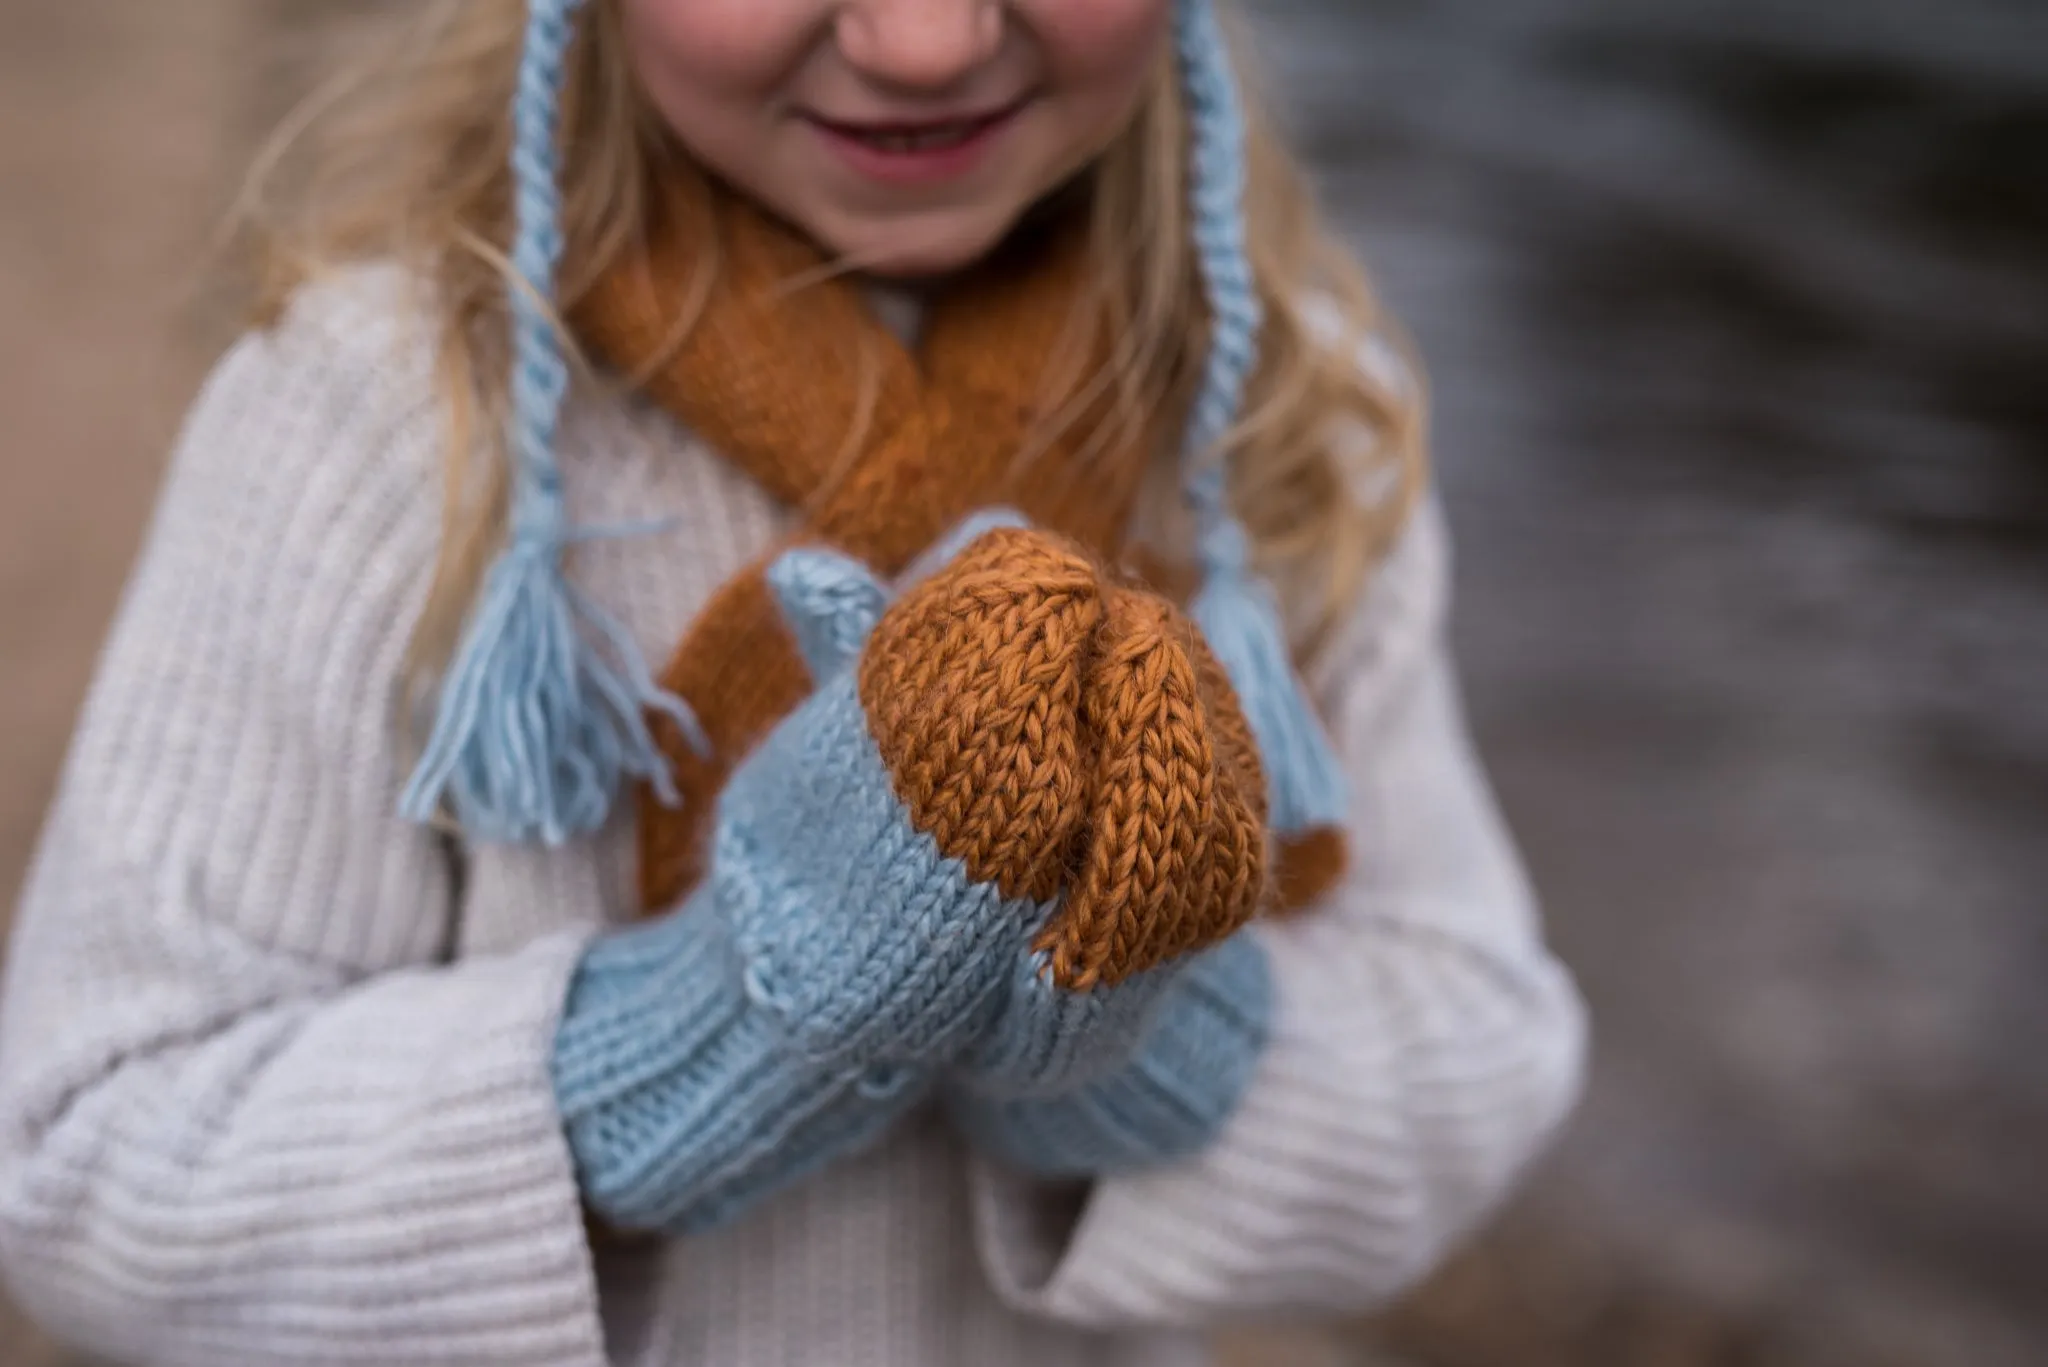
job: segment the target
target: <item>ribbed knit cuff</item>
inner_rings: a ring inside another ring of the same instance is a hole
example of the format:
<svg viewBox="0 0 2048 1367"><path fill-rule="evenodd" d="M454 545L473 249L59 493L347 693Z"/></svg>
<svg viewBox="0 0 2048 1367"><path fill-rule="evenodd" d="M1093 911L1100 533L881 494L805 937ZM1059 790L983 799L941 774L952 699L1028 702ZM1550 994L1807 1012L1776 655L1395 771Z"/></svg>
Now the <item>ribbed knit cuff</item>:
<svg viewBox="0 0 2048 1367"><path fill-rule="evenodd" d="M575 973L555 1043L552 1076L586 1200L599 1215L620 1228L683 1234L726 1223L745 1207L835 1159L875 1141L890 1122L914 1105L930 1078L920 1070L842 1058L820 1061L795 1044L786 1023L746 972L724 924L697 900L667 919L611 935L592 944Z"/></svg>
<svg viewBox="0 0 2048 1367"><path fill-rule="evenodd" d="M969 1140L986 1153L1039 1176L1095 1177L1152 1167L1201 1151L1220 1131L1250 1083L1268 1038L1274 992L1264 950L1254 936L1240 934L1175 969L1145 1017L1143 1041L1122 1067L1068 1091L1036 1096L1008 1094L965 1072L948 1088L947 1107ZM1100 1038L1093 1047L1112 1054L1124 1045L1113 1038ZM1086 1041L1061 1052L1087 1053Z"/></svg>

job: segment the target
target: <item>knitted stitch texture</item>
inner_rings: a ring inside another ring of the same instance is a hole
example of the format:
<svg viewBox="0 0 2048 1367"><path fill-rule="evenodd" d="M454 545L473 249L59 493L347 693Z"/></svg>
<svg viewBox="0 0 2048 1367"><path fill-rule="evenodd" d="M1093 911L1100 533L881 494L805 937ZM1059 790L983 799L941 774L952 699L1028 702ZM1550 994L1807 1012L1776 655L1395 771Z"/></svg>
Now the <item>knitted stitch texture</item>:
<svg viewBox="0 0 2048 1367"><path fill-rule="evenodd" d="M430 823L448 807L470 837L512 843L537 838L556 845L603 825L627 776L645 780L668 802L678 800L649 722L656 715L700 747L707 743L682 702L656 685L636 642L609 610L570 589L561 561L578 532L569 525L556 447L571 375L549 303L564 247L560 210L560 92L583 0L531 0L513 113L512 182L516 224L510 262L520 284L509 291L512 349L506 446L511 468L507 545L486 578L442 687L431 734L400 804L409 819Z"/></svg>
<svg viewBox="0 0 2048 1367"><path fill-rule="evenodd" d="M760 1198L877 1138L924 1094L935 1071L985 1015L996 980L990 965L1012 957L1039 910L974 881L908 824L868 739L850 680L842 676L795 712L737 773L721 807L712 878L678 913L598 940L578 966L555 1042L556 1091L586 1197L595 1211L619 1228L687 1234L725 1223Z"/></svg>
<svg viewBox="0 0 2048 1367"><path fill-rule="evenodd" d="M616 1228L686 1235L725 1223L764 1196L877 1138L919 1099L936 1070L984 1020L998 977L991 965L1009 960L1043 911L976 880L911 824L870 736L849 664L881 611L881 590L856 567L826 553L793 551L773 565L768 581L822 685L737 771L720 800L711 877L677 913L595 941L578 965L555 1038L554 1084L587 1202Z"/></svg>
<svg viewBox="0 0 2048 1367"><path fill-rule="evenodd" d="M736 772L720 802L710 880L676 915L594 945L579 968L557 1038L554 1075L569 1135L592 1208L620 1227L682 1233L723 1222L762 1196L880 1135L963 1046L979 1041L983 1074L1054 1081L1051 1059L1107 1058L1102 1032L1136 1039L1137 1011L1179 974L1168 967L1114 990L1140 956L1160 963L1240 927L1257 903L1263 865L1258 812L1234 795L1258 789L1256 767L1239 776L1246 746L1211 744L1193 663L1157 630L1171 614L1128 591L1105 593L1084 557L1034 531L989 531L888 612L863 651L882 593L859 565L825 551L790 551L767 576L821 685ZM1214 1130L1247 1079L1264 1019L1263 979L1253 970L1232 1049L1174 1044L1184 1067L1170 1085L1195 1101L1125 1108L1129 1152L1172 1153Z"/></svg>
<svg viewBox="0 0 2048 1367"><path fill-rule="evenodd" d="M1077 345L1107 357L1115 341L1087 305L1088 245L1082 225L1065 217L1026 233L931 303L915 356L874 318L856 284L825 276L817 248L740 199L710 189L657 215L646 254L601 278L572 314L580 338L616 371L640 378L648 395L803 516L798 540L836 547L888 578L974 509L1005 501L1104 560L1118 554L1147 465L1180 426L1172 417L1108 451L1099 449L1105 396L1050 432L1048 447L1019 467L1047 413L1048 384ZM662 685L686 701L710 738L700 753L675 726L656 721L682 797L678 806L644 791L640 808L642 901L651 912L673 906L696 884L704 868L706 815L732 766L805 696L810 681L761 577L770 555L731 580L700 613L660 676ZM1282 847L1276 884L1305 905L1342 868L1321 839L1314 859L1295 867ZM671 302L700 293L699 267L714 255L720 265L679 344ZM1211 693L1223 674L1210 661L1202 665ZM866 432L858 450L845 449L848 431Z"/></svg>
<svg viewBox="0 0 2048 1367"><path fill-rule="evenodd" d="M979 539L948 572L916 586L886 620L860 666L860 691L880 750L914 822L974 874L1016 897L1044 900L1065 893L1037 943L1060 987L1079 990L1113 982L1229 936L1256 913L1265 888L1263 783L1247 729L1223 675L1192 628L1162 598L1109 582L1077 547L1032 531L1003 530Z"/></svg>
<svg viewBox="0 0 2048 1367"><path fill-rule="evenodd" d="M276 329L238 344L192 414L73 747L14 926L0 996L0 1274L36 1318L101 1359L196 1367L266 1362L564 1367L885 1363L899 1367L1196 1367L1210 1360L1182 1326L1309 1312L1349 1318L1385 1301L1475 1226L1570 1106L1583 1045L1579 1002L1552 954L1469 742L1443 637L1447 538L1425 505L1330 655L1328 704L1347 754L1354 872L1308 914L1251 925L1273 981L1274 1013L1254 1078L1216 1138L1186 1160L1092 1182L1078 1223L1068 1193L985 1160L928 1110L734 1221L644 1261L590 1248L550 1067L567 984L588 944L638 905L630 821L561 849L477 843L456 863L437 834L392 815L411 757L395 716L407 643L439 544L445 434L432 346L440 320L401 271L349 271L308 291ZM719 586L771 548L787 517L760 485L657 411L607 390L574 404L565 433L569 509L586 525L673 519L664 533L585 545L569 564L577 589L612 607L650 653L672 646Z"/></svg>
<svg viewBox="0 0 2048 1367"><path fill-rule="evenodd" d="M1194 1155L1212 1142L1248 1087L1266 1046L1273 1004L1269 963L1254 936L1240 934L1202 953L1120 985L1080 994L1060 991L1032 960L1016 975L993 1023L964 1055L945 1099L956 1124L984 1151L1027 1171L1054 1177L1100 1177L1150 1168Z"/></svg>

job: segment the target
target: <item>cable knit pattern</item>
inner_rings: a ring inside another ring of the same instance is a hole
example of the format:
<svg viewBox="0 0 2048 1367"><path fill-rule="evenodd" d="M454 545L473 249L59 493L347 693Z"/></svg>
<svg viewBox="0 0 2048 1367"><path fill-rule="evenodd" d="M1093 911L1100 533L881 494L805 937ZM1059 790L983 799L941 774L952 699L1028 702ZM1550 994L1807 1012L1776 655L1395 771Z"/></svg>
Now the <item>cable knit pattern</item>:
<svg viewBox="0 0 2048 1367"><path fill-rule="evenodd" d="M0 1005L0 1265L34 1314L113 1359L166 1363L774 1364L827 1361L862 1367L1155 1367L1204 1361L1196 1325L1297 1304L1357 1310L1405 1285L1478 1217L1537 1149L1572 1100L1582 1040L1577 998L1543 946L1523 882L1466 740L1441 640L1442 530L1424 517L1386 568L1324 682L1352 787L1351 873L1311 912L1253 926L1273 987L1270 1034L1227 1124L1200 1154L1080 1190L975 1153L934 1108L918 1106L883 1138L711 1232L649 1250L591 1249L552 1071L555 1039L574 968L598 926L631 922L639 902L629 823L559 850L449 846L392 815L409 756L391 724L400 661L438 535L440 421L401 283L380 271L323 286L272 335L243 342L222 366L192 415L90 701L23 901ZM667 649L720 586L789 531L775 499L645 405L585 396L564 415L566 493L579 524L674 519L649 536L581 546L571 572L651 650Z"/></svg>
<svg viewBox="0 0 2048 1367"><path fill-rule="evenodd" d="M860 669L860 693L885 760L914 823L974 874L1014 896L1043 901L1066 894L1038 942L1060 987L1085 991L1223 939L1250 920L1266 891L1263 782L1236 699L1192 628L1162 598L1108 583L1080 548L1034 531L1009 528L982 537L947 572L919 583L883 624Z"/></svg>

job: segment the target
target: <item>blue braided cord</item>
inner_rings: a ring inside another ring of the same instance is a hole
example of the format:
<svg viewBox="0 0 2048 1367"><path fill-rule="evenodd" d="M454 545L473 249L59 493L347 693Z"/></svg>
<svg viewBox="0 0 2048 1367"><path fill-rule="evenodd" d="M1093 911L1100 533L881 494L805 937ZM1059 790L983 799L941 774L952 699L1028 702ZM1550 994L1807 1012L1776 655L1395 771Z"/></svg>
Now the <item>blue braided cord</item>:
<svg viewBox="0 0 2048 1367"><path fill-rule="evenodd" d="M623 624L569 585L562 557L569 543L607 533L569 527L555 449L571 375L548 308L563 247L559 200L559 94L582 0L532 0L513 113L516 237L511 258L519 283L509 290L513 349L509 451L513 472L509 546L491 569L443 686L432 735L400 801L403 815L424 822L448 805L467 833L482 841L559 843L602 826L626 777L644 778L665 802L678 801L666 759L647 721L649 711L669 716L700 751L708 744L684 701L659 687Z"/></svg>
<svg viewBox="0 0 2048 1367"><path fill-rule="evenodd" d="M1176 33L1191 131L1191 196L1192 233L1213 319L1202 385L1194 404L1186 437L1187 497L1198 517L1199 550L1208 570L1241 570L1250 558L1246 539L1229 508L1223 465L1211 457L1238 417L1249 376L1256 364L1264 313L1249 261L1243 206L1246 182L1243 113L1225 41L1211 0L1181 0L1176 12Z"/></svg>
<svg viewBox="0 0 2048 1367"><path fill-rule="evenodd" d="M1244 116L1226 43L1212 0L1180 0L1176 12L1176 36L1191 134L1190 162L1192 233L1211 313L1210 345L1184 448L1184 495L1195 516L1197 545L1206 579L1190 610L1236 690L1265 762L1273 827L1285 836L1342 822L1348 803L1340 763L1294 670L1277 602L1270 587L1251 573L1249 539L1230 506L1220 446L1241 410L1247 381L1256 363L1264 312L1249 259L1244 210L1247 177Z"/></svg>
<svg viewBox="0 0 2048 1367"><path fill-rule="evenodd" d="M554 451L560 416L569 385L569 371L547 309L563 249L559 196L559 95L576 15L585 0L531 0L528 29L515 99L513 163L516 228L512 266L523 287L510 290L514 356L512 379L512 453L520 477L513 524L515 532L557 543L563 529L561 477Z"/></svg>

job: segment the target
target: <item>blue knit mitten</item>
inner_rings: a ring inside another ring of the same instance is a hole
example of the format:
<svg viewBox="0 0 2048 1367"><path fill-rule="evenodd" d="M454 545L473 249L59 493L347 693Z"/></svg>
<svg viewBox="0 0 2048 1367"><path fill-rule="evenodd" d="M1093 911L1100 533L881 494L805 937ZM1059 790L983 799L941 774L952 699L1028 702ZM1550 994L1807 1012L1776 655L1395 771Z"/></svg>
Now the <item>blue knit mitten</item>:
<svg viewBox="0 0 2048 1367"><path fill-rule="evenodd" d="M906 668L869 705L886 751L918 757L897 765L899 789L949 848L1000 880L1006 840L1041 848L1039 830L1055 812L1065 821L1066 857L1055 866L1054 903L1010 968L989 1025L972 1039L951 1075L946 1100L960 1127L984 1150L1042 1174L1093 1176L1157 1165L1202 1149L1215 1137L1249 1084L1267 1039L1273 993L1262 943L1240 928L1264 898L1264 791L1258 756L1228 680L1191 623L1165 599L1115 581L1057 539L1014 532L988 539L963 558L925 636L976 640L990 633L963 599L1002 619L1047 614L1044 630L994 632L1002 640L1050 643L1018 661L1007 643L979 653L961 646L903 652L913 662L971 659L974 669Z"/></svg>
<svg viewBox="0 0 2048 1367"><path fill-rule="evenodd" d="M1047 1176L1099 1177L1161 1165L1207 1148L1233 1112L1253 1076L1267 1040L1273 995L1266 954L1251 932L1241 931L1219 944L1121 983L1073 993L1055 985L1042 955L1019 962L993 1020L964 1054L946 1089L947 1109L963 1133L980 1149L1025 1170Z"/></svg>
<svg viewBox="0 0 2048 1367"><path fill-rule="evenodd" d="M862 568L828 552L796 551L775 564L769 577L820 687L736 769L718 805L710 873L701 889L667 918L607 935L591 944L572 982L553 1050L554 1085L588 1205L615 1227L677 1234L722 1224L750 1203L874 1139L929 1091L939 1068L987 1024L1004 967L1042 910L972 878L911 823L872 740L851 664L884 608L884 592Z"/></svg>
<svg viewBox="0 0 2048 1367"><path fill-rule="evenodd" d="M980 535L893 604L863 567L829 552L790 552L769 575L819 689L736 770L719 802L707 882L676 914L595 942L574 978L555 1044L555 1085L588 1203L615 1226L676 1232L703 1228L878 1136L961 1059L956 1114L994 1149L1044 1171L1101 1171L1156 1161L1203 1143L1237 1098L1264 1034L1264 964L1251 940L1232 937L1264 893L1263 807L1255 753L1221 672L1164 603L1104 582L1093 562L1063 542L1011 527Z"/></svg>

